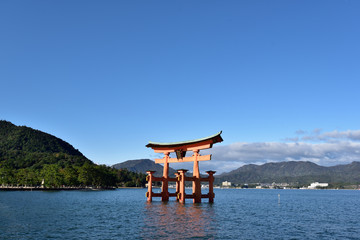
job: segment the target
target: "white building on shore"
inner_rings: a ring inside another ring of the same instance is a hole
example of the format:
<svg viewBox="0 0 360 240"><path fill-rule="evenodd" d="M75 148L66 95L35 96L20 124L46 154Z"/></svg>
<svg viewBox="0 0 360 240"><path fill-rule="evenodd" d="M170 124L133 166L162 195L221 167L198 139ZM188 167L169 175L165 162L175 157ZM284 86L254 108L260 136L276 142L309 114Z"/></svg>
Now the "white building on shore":
<svg viewBox="0 0 360 240"><path fill-rule="evenodd" d="M319 187L322 188L328 187L328 183L324 183L314 182L315 183L311 183L309 187L308 185L308 189L315 189Z"/></svg>
<svg viewBox="0 0 360 240"><path fill-rule="evenodd" d="M223 182L222 183L222 187L226 187L225 188L231 187L231 182L225 181Z"/></svg>

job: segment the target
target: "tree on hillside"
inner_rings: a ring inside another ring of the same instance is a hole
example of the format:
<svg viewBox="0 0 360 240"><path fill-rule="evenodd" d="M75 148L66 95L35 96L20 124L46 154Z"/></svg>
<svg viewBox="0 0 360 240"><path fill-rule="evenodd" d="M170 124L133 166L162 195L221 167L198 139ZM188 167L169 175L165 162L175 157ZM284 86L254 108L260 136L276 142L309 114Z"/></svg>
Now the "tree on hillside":
<svg viewBox="0 0 360 240"><path fill-rule="evenodd" d="M14 176L14 170L8 167L4 167L0 168L0 183L3 185L14 185L12 184L16 183Z"/></svg>
<svg viewBox="0 0 360 240"><path fill-rule="evenodd" d="M16 181L18 185L25 186L33 186L40 185L41 181L40 178L39 171L29 168L25 168L17 170L16 175Z"/></svg>
<svg viewBox="0 0 360 240"><path fill-rule="evenodd" d="M63 176L60 172L60 168L58 165L54 164L46 164L48 165L44 165L43 169L41 171L41 175L44 180L44 186L47 187L59 187L63 185L64 184L64 180Z"/></svg>
<svg viewBox="0 0 360 240"><path fill-rule="evenodd" d="M67 186L78 186L79 184L78 176L78 172L77 169L76 169L71 166L68 166L63 169L61 169L61 172L64 178L64 185Z"/></svg>

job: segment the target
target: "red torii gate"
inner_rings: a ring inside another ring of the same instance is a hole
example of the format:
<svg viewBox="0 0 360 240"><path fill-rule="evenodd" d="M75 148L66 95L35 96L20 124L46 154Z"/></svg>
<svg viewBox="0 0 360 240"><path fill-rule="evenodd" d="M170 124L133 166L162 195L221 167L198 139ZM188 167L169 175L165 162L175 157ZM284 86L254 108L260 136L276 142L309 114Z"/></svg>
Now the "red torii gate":
<svg viewBox="0 0 360 240"><path fill-rule="evenodd" d="M163 177L159 178L153 176L154 171L147 171L148 175L147 179L148 183L147 201L151 202L153 197L161 197L163 201L168 201L170 197L176 197L179 202L184 203L186 198L192 198L194 203L200 203L202 198L209 198L209 202L213 202L214 195L213 190L213 183L214 179L213 175L216 171L207 171L209 176L206 178L200 178L199 161L204 161L211 160L211 155L206 155L202 156L199 154L200 150L212 148L213 144L224 141L221 136L222 130L219 133L205 138L195 140L171 143L162 143L150 142L145 146L152 148L155 153L163 153L164 157L161 159L155 159L155 163L164 163L163 173ZM169 170L169 163L176 163L179 162L194 162L193 171L193 177L186 177L185 174L187 170L182 169L177 172L175 178L169 178L168 174ZM152 192L152 183L155 181L162 181L162 192L157 194ZM193 194L185 194L185 181L193 181ZM209 181L209 194L201 194L201 181ZM176 182L176 193L168 193L168 182ZM190 157L185 157L186 151L193 151L193 155ZM172 158L169 156L171 152L176 152L176 158Z"/></svg>

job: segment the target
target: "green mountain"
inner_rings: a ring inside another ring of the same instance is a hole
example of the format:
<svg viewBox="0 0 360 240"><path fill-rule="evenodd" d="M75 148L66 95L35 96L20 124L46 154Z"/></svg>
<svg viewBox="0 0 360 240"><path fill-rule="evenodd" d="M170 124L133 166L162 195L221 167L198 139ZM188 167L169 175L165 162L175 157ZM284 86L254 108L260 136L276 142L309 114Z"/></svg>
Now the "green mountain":
<svg viewBox="0 0 360 240"><path fill-rule="evenodd" d="M97 165L88 159L78 150L68 143L58 138L47 133L24 126L17 126L7 121L2 120L0 123L0 186L7 187L28 186L39 187L44 181L44 186L49 188L70 187L101 187L124 186L129 187L145 185L145 174L140 174L125 170L119 170L103 165Z"/></svg>
<svg viewBox="0 0 360 240"><path fill-rule="evenodd" d="M320 166L312 162L296 161L292 161L288 162L268 163L261 165L257 165L251 164L243 166L233 171L216 176L215 180L217 184L223 181L229 181L236 184L266 183L270 183L274 182L279 183L290 183L302 185L311 183L312 182L327 182L333 184L337 184L341 183L348 184L360 184L360 162L352 162L351 164L328 167Z"/></svg>
<svg viewBox="0 0 360 240"><path fill-rule="evenodd" d="M134 172L146 174L146 171L151 170L156 172L154 175L158 177L162 176L163 172L163 166L159 164L157 164L153 161L149 159L141 159L137 160L130 160L120 163L114 165L111 167L118 169L126 169L132 172ZM169 176L173 177L176 170L170 167L169 168Z"/></svg>
<svg viewBox="0 0 360 240"><path fill-rule="evenodd" d="M31 167L36 168L40 168L45 164L52 164L56 163L62 166L72 165L81 166L86 162L91 163L83 154L68 143L52 135L24 126L17 126L8 121L0 120L0 166L5 166L17 169Z"/></svg>

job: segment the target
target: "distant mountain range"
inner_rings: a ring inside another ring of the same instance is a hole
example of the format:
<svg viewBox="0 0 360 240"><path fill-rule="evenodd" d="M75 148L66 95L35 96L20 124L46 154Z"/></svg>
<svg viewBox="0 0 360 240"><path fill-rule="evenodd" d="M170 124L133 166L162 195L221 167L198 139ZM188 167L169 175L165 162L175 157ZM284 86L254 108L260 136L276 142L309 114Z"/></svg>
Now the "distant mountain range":
<svg viewBox="0 0 360 240"><path fill-rule="evenodd" d="M301 185L308 184L312 182L342 183L347 184L360 184L360 162L353 162L350 164L328 167L320 166L312 162L296 161L290 161L288 162L268 163L261 165L257 165L251 164L243 166L233 171L216 176L215 182L219 183L223 181L228 181L239 184L249 183L270 183L274 182L279 183L292 183Z"/></svg>
<svg viewBox="0 0 360 240"><path fill-rule="evenodd" d="M229 181L235 184L270 183L290 183L294 185L306 185L315 182L340 183L345 185L354 184L360 184L360 162L353 162L350 164L328 167L320 166L312 162L296 161L290 161L288 162L268 163L261 165L255 165L253 164L245 165L233 171L215 176L215 183L219 184L224 181ZM141 159L137 160L129 160L125 162L113 165L114 168L121 169L127 169L130 171L141 173L146 173L147 170L155 170L157 176L162 176L163 166L149 159ZM172 176L176 171L169 167L169 175Z"/></svg>
<svg viewBox="0 0 360 240"><path fill-rule="evenodd" d="M111 167L118 169L126 169L133 172L142 173L146 174L146 171L151 170L156 172L154 175L158 177L162 176L163 172L163 166L159 164L157 164L153 161L149 159L140 159L136 160L130 160L120 163L114 165ZM176 174L176 170L170 167L169 168L169 176L173 177L175 172Z"/></svg>

